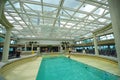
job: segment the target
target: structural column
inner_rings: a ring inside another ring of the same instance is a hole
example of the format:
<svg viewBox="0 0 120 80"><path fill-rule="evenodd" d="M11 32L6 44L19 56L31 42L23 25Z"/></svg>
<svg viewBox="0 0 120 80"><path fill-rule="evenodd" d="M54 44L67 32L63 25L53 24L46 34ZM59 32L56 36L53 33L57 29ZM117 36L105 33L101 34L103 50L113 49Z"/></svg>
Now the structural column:
<svg viewBox="0 0 120 80"><path fill-rule="evenodd" d="M94 39L94 45L95 55L99 55L98 46L96 36L95 34L93 35Z"/></svg>
<svg viewBox="0 0 120 80"><path fill-rule="evenodd" d="M27 51L27 44L25 42L25 51Z"/></svg>
<svg viewBox="0 0 120 80"><path fill-rule="evenodd" d="M2 19L3 9L4 11L4 6L7 0L0 0L0 20Z"/></svg>
<svg viewBox="0 0 120 80"><path fill-rule="evenodd" d="M3 51L2 58L2 62L7 62L8 61L9 51L10 39L11 32L12 28L8 28L7 27L6 32L5 38Z"/></svg>
<svg viewBox="0 0 120 80"><path fill-rule="evenodd" d="M63 51L61 44L60 45L59 52L62 53L62 49Z"/></svg>
<svg viewBox="0 0 120 80"><path fill-rule="evenodd" d="M67 47L65 43L65 52L64 50L65 54L67 51Z"/></svg>
<svg viewBox="0 0 120 80"><path fill-rule="evenodd" d="M33 44L32 42L31 51L33 51Z"/></svg>
<svg viewBox="0 0 120 80"><path fill-rule="evenodd" d="M119 10L120 6L120 0L108 0L109 5L109 9L112 21L112 26L114 34L115 39L115 43L117 55L119 68L120 70L120 8Z"/></svg>

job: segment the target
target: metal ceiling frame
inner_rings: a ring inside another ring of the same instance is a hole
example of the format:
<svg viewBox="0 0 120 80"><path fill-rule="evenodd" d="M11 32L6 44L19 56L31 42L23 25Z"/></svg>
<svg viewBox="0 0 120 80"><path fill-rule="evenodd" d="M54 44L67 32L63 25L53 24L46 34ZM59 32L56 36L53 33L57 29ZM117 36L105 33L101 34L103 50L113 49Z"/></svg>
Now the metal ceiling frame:
<svg viewBox="0 0 120 80"><path fill-rule="evenodd" d="M102 1L90 0L75 0L82 3L77 9L72 8L64 6L63 7L64 3L65 0L59 0L59 5L58 5L51 3L45 3L44 0L35 1L31 0L12 0L14 1L8 0L9 4L9 6L7 3L5 10L9 15L5 16L11 16L13 20L14 21L24 29L24 31L28 32L30 36L35 36L35 38L40 38L42 37L46 39L50 39L52 38L56 39L60 38L71 39L75 38L76 36L78 37L83 36L83 38L86 34L91 33L96 29L98 29L107 25L108 25L107 21L111 21L110 17L109 17L104 16L110 13L108 12L110 11L106 12L105 11L110 9L108 9L108 4L105 3L107 3L106 0L104 2L101 0ZM89 12L80 10L81 6L82 8L84 4L88 4L96 7L91 11ZM25 4L31 4L36 5L41 7L41 9L40 10L36 10ZM13 31L17 30L19 34L24 36L20 38L26 38L27 34L22 33L22 30L14 29L13 30ZM97 10L101 8L104 9L103 13L101 15L93 13ZM49 11L45 11L44 6L47 7L51 8L55 8L55 10L50 12ZM75 16L75 14L85 14L86 16L82 18ZM38 19L37 24L33 24L32 19L35 19L35 17ZM18 17L21 19L24 24L24 25L20 23L21 22L14 17ZM99 21L99 19L103 19L107 20L105 22ZM20 8L16 8L15 4L18 3ZM40 31L36 31L39 30L36 28L43 29L44 27L44 30ZM18 15L13 15L10 13L15 13ZM90 20L89 17L92 17L93 19L94 20ZM72 14L70 14L70 12L71 10ZM61 26L56 26L59 24ZM41 34L45 34L46 35L41 35ZM27 26L26 28L23 26ZM14 33L13 33L14 35L16 34ZM75 34L78 33L78 35ZM62 13L60 12L63 11ZM14 23L13 26L15 25ZM59 20L60 18L60 22ZM42 20L42 24L41 22ZM92 27L91 25L92 23ZM92 29L93 27L93 31ZM26 30L27 28L28 30ZM29 30L29 32L27 31ZM16 35L18 35L17 33ZM9 7L10 6L12 7ZM26 7L28 8L25 8ZM64 13L66 14L63 14ZM46 25L47 24L49 25ZM104 26L101 26L102 25ZM38 32L40 33L37 33Z"/></svg>

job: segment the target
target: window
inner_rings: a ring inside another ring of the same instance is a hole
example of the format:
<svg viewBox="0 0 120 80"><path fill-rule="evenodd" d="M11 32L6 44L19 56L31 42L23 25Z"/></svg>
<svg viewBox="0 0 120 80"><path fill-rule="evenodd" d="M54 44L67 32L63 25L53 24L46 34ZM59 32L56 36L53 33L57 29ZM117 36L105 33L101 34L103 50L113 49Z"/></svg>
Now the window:
<svg viewBox="0 0 120 80"><path fill-rule="evenodd" d="M100 40L106 40L107 39L106 36L100 36Z"/></svg>
<svg viewBox="0 0 120 80"><path fill-rule="evenodd" d="M107 39L114 39L114 38L113 34L108 34L110 35L106 35Z"/></svg>

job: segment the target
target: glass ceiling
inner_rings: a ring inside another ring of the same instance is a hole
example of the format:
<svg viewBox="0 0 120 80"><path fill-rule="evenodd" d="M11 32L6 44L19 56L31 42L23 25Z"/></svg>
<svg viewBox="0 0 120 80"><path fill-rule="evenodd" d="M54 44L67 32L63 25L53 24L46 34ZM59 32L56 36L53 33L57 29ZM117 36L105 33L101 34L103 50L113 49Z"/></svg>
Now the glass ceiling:
<svg viewBox="0 0 120 80"><path fill-rule="evenodd" d="M93 35L92 34L92 32L99 28L105 27L107 25L111 23L110 15L109 12L108 8L108 4L107 0L8 0L8 1L5 6L5 13L6 17L8 20L14 27L12 31L12 34L16 35L16 37L21 38L37 38L42 39L40 38L53 39L51 38L58 39L71 39L80 38Z"/></svg>

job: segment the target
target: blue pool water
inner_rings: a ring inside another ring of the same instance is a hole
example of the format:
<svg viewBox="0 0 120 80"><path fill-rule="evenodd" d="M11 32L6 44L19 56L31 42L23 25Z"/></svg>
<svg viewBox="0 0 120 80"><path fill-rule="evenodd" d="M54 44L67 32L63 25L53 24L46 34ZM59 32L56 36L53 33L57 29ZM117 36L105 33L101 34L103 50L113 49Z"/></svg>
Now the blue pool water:
<svg viewBox="0 0 120 80"><path fill-rule="evenodd" d="M40 66L36 80L120 80L120 77L116 76L112 74L101 70L87 65L76 61L65 57L53 57L49 58L43 58L41 64L41 66Z"/></svg>

